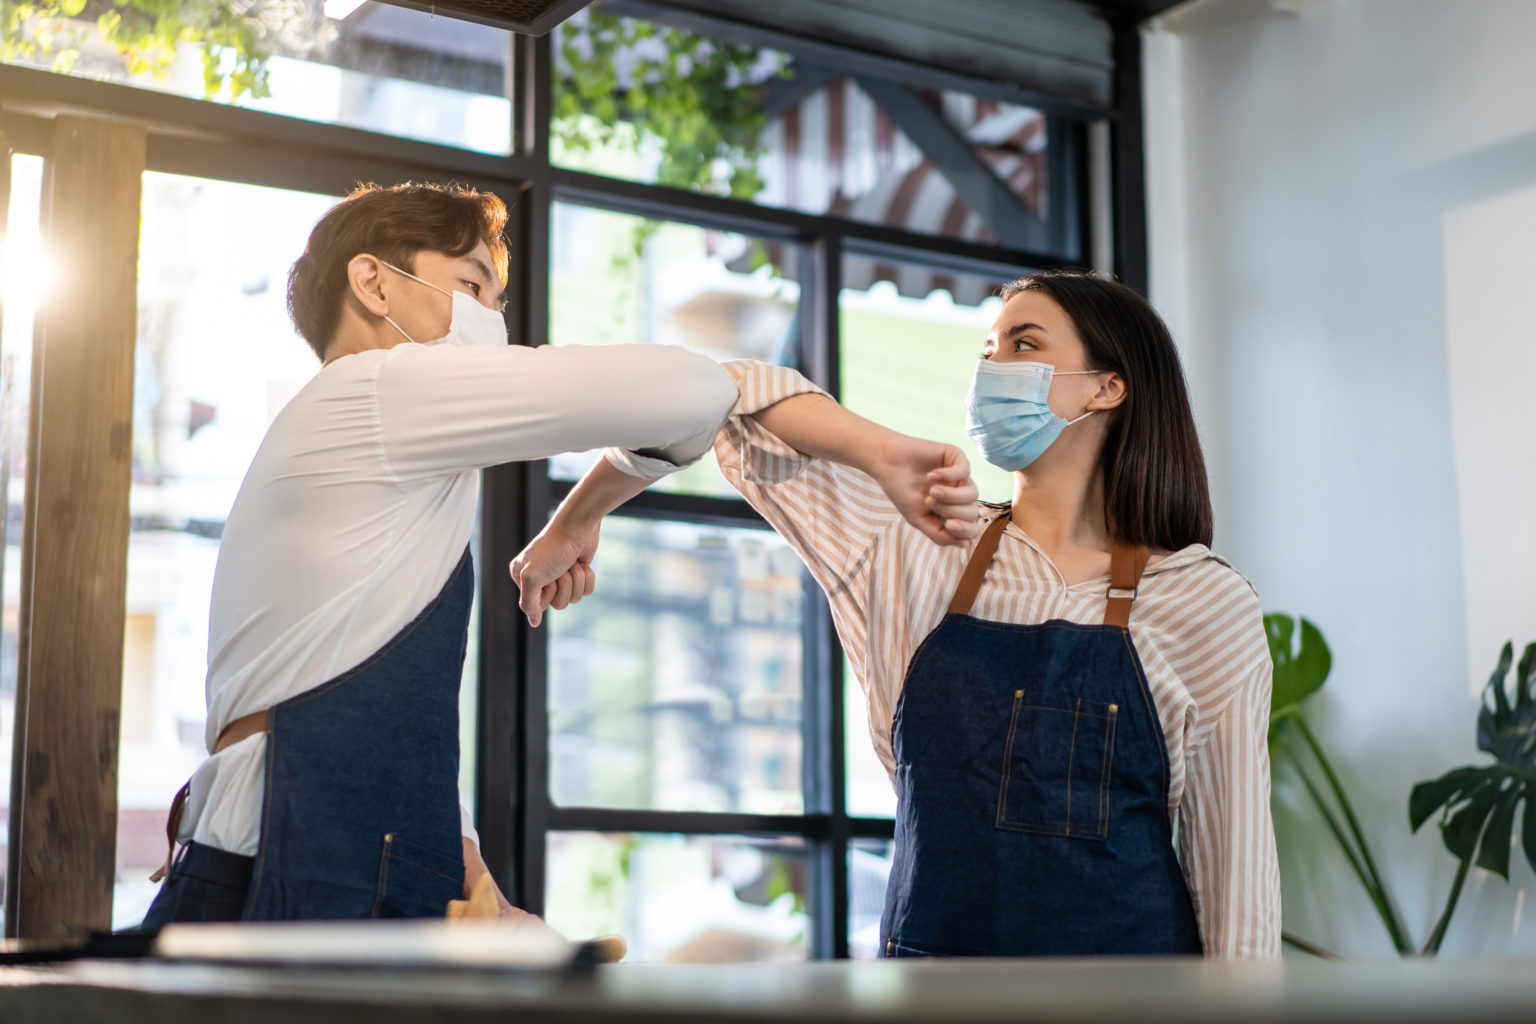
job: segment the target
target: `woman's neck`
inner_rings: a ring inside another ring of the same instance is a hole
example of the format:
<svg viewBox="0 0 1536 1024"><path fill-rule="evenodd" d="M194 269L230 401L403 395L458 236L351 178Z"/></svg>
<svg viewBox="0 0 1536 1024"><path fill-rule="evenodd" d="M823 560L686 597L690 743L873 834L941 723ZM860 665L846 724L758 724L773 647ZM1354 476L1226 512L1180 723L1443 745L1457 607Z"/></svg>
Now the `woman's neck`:
<svg viewBox="0 0 1536 1024"><path fill-rule="evenodd" d="M1028 470L1015 473L1012 520L1060 564L1064 558L1070 562L1072 554L1107 553L1111 546L1105 520L1102 476L1096 466L1084 466L1079 460L1063 460L1058 464L1035 465Z"/></svg>

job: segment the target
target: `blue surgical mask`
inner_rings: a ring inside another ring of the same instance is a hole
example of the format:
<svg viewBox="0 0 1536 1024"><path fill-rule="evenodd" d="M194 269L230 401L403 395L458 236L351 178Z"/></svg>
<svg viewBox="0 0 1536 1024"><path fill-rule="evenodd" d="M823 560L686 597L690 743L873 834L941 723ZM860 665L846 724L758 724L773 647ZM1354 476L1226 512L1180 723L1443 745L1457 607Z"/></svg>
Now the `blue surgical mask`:
<svg viewBox="0 0 1536 1024"><path fill-rule="evenodd" d="M1057 438L1066 427L1091 415L1091 410L1070 421L1055 414L1048 404L1050 385L1055 375L1086 375L1102 371L1057 371L1049 364L1030 362L1011 362L997 363L984 359L979 364L965 404L967 433L986 461L1010 472L1024 469L1038 458Z"/></svg>

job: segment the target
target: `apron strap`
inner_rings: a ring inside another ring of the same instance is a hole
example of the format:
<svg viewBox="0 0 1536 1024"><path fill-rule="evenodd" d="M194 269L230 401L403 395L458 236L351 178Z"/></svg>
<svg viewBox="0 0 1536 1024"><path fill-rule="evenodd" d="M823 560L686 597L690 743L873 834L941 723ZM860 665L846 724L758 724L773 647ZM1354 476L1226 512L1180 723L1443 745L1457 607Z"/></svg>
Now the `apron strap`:
<svg viewBox="0 0 1536 1024"><path fill-rule="evenodd" d="M216 754L234 744L266 730L269 710L263 710L237 718L226 725L217 736L212 753ZM169 851L166 860L158 870L150 876L150 881L159 881L168 875L174 858L181 821L190 791L191 779L174 796L168 815L166 829Z"/></svg>
<svg viewBox="0 0 1536 1024"><path fill-rule="evenodd" d="M984 577L1010 519L1010 513L1004 511L985 530L972 553L948 609L948 614L969 614Z"/></svg>
<svg viewBox="0 0 1536 1024"><path fill-rule="evenodd" d="M1116 541L1112 549L1111 580L1108 588L1104 624L1128 629L1130 611L1143 573L1149 558L1149 549L1144 546L1133 546Z"/></svg>

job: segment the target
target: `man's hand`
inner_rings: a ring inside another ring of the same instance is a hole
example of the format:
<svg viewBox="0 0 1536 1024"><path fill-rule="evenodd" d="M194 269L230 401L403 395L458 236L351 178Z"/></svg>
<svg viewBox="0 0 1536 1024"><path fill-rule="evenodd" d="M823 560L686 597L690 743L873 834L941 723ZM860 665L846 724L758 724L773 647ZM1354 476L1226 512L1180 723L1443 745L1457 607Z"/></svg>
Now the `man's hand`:
<svg viewBox="0 0 1536 1024"><path fill-rule="evenodd" d="M519 605L532 627L540 626L545 608L563 609L591 594L595 585L595 573L590 564L597 551L599 528L588 531L570 527L558 513L509 565L511 579L519 588Z"/></svg>
<svg viewBox="0 0 1536 1024"><path fill-rule="evenodd" d="M957 447L889 431L867 469L905 519L932 541L943 546L962 546L979 535L981 528L977 506L978 490L971 476L968 460Z"/></svg>

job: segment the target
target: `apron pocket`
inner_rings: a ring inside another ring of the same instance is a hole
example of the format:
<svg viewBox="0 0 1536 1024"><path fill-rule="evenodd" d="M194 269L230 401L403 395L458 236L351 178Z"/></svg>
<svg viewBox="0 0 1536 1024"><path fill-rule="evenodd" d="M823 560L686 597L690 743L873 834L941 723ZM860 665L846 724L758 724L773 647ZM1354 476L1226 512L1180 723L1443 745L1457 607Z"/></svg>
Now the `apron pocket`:
<svg viewBox="0 0 1536 1024"><path fill-rule="evenodd" d="M1107 834L1110 781L1119 708L1117 704L1089 701L1078 697L1016 690L1000 779L996 826L1003 829L1066 837L1103 840Z"/></svg>
<svg viewBox="0 0 1536 1024"><path fill-rule="evenodd" d="M464 869L461 851L451 855L419 845L401 837L398 832L384 836L377 888L371 917L445 917L449 900L462 898Z"/></svg>

